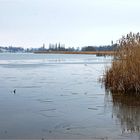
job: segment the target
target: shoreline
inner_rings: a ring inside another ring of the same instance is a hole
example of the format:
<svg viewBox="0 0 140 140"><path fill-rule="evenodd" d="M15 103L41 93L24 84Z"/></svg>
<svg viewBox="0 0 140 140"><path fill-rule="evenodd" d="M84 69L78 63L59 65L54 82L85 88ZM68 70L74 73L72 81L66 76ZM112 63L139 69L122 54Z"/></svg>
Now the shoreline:
<svg viewBox="0 0 140 140"><path fill-rule="evenodd" d="M113 55L116 53L113 51L81 51L77 52L67 51L36 51L32 53L39 54L81 54L94 55L100 56L105 55Z"/></svg>

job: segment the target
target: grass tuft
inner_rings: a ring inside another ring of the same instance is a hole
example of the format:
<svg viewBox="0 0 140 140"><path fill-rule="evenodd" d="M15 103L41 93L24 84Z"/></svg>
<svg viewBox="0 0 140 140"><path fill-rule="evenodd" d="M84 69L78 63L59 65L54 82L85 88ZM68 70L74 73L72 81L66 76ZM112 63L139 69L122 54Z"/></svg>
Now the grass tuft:
<svg viewBox="0 0 140 140"><path fill-rule="evenodd" d="M114 92L120 92L127 93L131 92L140 93L140 34L138 33L136 34L130 33L121 38L118 43L118 48L115 52L115 55L111 65L111 67L110 67L105 70L105 74L103 79L106 89L108 89Z"/></svg>

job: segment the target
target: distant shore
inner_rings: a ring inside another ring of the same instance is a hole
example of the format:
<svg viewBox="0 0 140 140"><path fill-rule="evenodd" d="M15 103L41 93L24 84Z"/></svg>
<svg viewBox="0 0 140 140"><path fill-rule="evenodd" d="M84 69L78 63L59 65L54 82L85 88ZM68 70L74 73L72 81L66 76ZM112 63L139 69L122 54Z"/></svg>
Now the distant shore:
<svg viewBox="0 0 140 140"><path fill-rule="evenodd" d="M33 53L38 54L82 54L95 55L100 55L98 56L107 55L114 55L114 51L78 51L80 52L76 51L36 51Z"/></svg>

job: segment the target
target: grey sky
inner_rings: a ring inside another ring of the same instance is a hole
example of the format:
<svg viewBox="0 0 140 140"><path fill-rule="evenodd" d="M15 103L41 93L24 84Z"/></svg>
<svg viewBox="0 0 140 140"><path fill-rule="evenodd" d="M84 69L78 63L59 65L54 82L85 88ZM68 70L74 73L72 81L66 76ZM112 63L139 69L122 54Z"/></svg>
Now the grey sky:
<svg viewBox="0 0 140 140"><path fill-rule="evenodd" d="M81 47L87 45L103 45L110 44L111 40L115 41L123 35L130 32L139 32L140 26L140 17L139 19L140 11L140 0L0 0L0 45L6 46L7 45L19 46L28 47L40 47L44 42L47 47L49 43L62 43L66 45L66 47L72 46L77 47Z"/></svg>

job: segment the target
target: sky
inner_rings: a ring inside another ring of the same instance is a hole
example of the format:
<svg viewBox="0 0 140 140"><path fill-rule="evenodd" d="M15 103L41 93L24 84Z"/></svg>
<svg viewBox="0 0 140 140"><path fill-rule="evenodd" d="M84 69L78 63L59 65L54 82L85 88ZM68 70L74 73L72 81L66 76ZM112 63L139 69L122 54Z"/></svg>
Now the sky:
<svg viewBox="0 0 140 140"><path fill-rule="evenodd" d="M10 45L19 47L18 46L26 48L32 48L41 47L44 42L47 48L49 43L59 43L65 44L66 47L81 47L90 45L94 46L103 45L110 45L112 40L115 42L123 35L125 35L130 32L136 33L140 31L140 0L0 0L0 46L8 46Z"/></svg>

